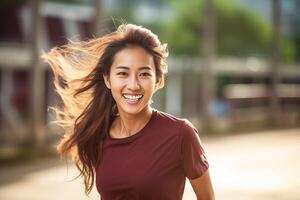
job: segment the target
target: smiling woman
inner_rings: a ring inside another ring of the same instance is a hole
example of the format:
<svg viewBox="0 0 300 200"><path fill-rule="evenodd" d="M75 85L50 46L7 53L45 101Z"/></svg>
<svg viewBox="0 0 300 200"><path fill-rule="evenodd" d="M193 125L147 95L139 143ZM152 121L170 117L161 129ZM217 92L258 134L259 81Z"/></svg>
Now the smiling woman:
<svg viewBox="0 0 300 200"><path fill-rule="evenodd" d="M155 72L156 71L154 61L152 55L149 53L142 47L136 45L134 46L129 46L121 50L115 54L110 73L109 75L104 75L105 84L111 91L113 98L115 99L119 115L135 123L131 125L129 123L128 128L134 128L138 123L141 129L147 120L151 115L150 101L158 83L156 79ZM138 130L126 130L131 131L125 134L125 138ZM119 134L124 134L121 130ZM144 115L147 119L145 121Z"/></svg>
<svg viewBox="0 0 300 200"><path fill-rule="evenodd" d="M197 131L188 120L179 118L155 109L151 107L152 97L155 92L164 86L164 76L167 72L167 66L165 60L168 55L166 45L160 43L156 35L149 30L140 26L130 24L126 25L120 25L116 31L102 37L83 42L71 43L64 46L55 48L43 56L53 69L55 87L64 104L63 108L53 108L57 115L57 123L65 128L65 135L56 148L61 156L66 156L70 153L84 179L86 193L89 194L95 181L99 193L104 200L127 199L133 200L142 199L152 199L177 200L182 199L186 177L189 178L196 194L199 199L214 199L214 194L208 170L208 163Z"/></svg>

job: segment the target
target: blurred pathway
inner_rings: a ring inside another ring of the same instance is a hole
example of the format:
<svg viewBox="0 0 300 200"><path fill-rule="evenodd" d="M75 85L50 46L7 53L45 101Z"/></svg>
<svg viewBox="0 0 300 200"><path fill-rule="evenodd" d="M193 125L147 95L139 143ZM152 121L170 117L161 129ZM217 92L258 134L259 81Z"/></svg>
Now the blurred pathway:
<svg viewBox="0 0 300 200"><path fill-rule="evenodd" d="M203 140L210 164L210 171L218 200L300 200L300 129L292 129L290 130L281 130L230 136L218 138L211 138ZM61 200L65 199L80 200L98 200L99 198L95 188L89 198L84 196L83 187L81 180L69 181L77 175L76 169L70 165L68 169L66 165L56 160L38 161L35 165L28 165L15 167L8 169L0 169L0 200ZM186 186L184 196L184 200L191 200L196 199L188 180Z"/></svg>

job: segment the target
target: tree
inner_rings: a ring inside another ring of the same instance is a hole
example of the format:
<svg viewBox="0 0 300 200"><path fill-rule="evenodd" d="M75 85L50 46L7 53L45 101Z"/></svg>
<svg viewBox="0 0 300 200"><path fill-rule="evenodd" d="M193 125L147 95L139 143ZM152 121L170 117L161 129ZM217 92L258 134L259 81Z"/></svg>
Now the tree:
<svg viewBox="0 0 300 200"><path fill-rule="evenodd" d="M234 1L216 0L216 25L217 29L216 36L216 48L217 54L226 55L246 57L249 56L268 57L270 54L272 34L271 23L265 20L257 14L233 3ZM199 45L197 45L203 41L199 33L201 32L199 24L203 22L201 11L203 2L202 0L186 0L184 1L172 1L172 5L175 10L173 19L163 22L162 26L164 29L162 36L163 40L168 42L173 55L183 55L196 56L199 52ZM289 60L293 59L294 47L287 39L283 44L283 57Z"/></svg>

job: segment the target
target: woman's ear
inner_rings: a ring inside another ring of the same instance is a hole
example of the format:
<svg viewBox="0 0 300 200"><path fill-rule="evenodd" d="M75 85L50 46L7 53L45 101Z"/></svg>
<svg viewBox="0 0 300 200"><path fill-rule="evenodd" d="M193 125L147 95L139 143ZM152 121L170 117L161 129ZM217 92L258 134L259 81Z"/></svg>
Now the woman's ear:
<svg viewBox="0 0 300 200"><path fill-rule="evenodd" d="M157 80L155 84L155 90L156 92L159 88L160 89L162 79L161 78L157 79Z"/></svg>
<svg viewBox="0 0 300 200"><path fill-rule="evenodd" d="M111 87L109 77L108 75L103 75L104 82L107 88L110 89L111 89Z"/></svg>
<svg viewBox="0 0 300 200"><path fill-rule="evenodd" d="M158 86L159 86L158 82L155 83L155 88L154 89L155 91L158 90Z"/></svg>

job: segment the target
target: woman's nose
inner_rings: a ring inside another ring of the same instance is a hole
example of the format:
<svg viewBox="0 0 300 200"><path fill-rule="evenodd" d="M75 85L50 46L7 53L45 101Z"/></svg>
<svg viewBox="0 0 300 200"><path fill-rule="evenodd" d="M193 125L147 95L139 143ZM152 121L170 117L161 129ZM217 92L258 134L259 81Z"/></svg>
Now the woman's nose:
<svg viewBox="0 0 300 200"><path fill-rule="evenodd" d="M136 90L140 89L140 86L138 78L134 76L133 76L129 78L128 83L127 85L128 89L132 90Z"/></svg>

